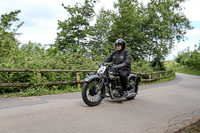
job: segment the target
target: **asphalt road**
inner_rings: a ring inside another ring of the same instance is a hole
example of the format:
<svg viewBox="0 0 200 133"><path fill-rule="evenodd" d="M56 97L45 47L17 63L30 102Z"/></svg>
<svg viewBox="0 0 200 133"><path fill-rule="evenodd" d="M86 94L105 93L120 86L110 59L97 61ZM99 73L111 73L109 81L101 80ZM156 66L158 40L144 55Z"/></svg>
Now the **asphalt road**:
<svg viewBox="0 0 200 133"><path fill-rule="evenodd" d="M71 93L58 95L54 95L20 98L0 98L0 133L167 133L167 132L171 133L200 119L200 77L177 73L177 76L175 80L168 82L154 85L142 86L139 87L139 93L135 100L129 101L123 100L119 101L115 101L108 99L104 99L100 105L95 107L89 107L84 104L81 98L81 93Z"/></svg>

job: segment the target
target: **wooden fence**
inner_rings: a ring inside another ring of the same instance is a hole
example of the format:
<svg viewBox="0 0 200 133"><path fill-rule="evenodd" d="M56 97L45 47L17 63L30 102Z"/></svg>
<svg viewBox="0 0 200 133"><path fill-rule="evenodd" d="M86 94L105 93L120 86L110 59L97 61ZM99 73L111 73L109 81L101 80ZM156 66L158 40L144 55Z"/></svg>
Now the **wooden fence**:
<svg viewBox="0 0 200 133"><path fill-rule="evenodd" d="M97 70L38 70L37 73L38 79L42 78L41 75L41 73L50 72L72 72L76 73L76 81L59 81L51 82L41 83L38 85L44 85L48 86L57 85L76 84L77 84L77 87L80 88L80 84L85 82L83 81L85 80L81 80L80 75L80 73L86 72L87 73L93 72L97 72ZM146 73L138 72L132 72L130 73L138 75L141 79L142 82L149 82L157 80L164 78L170 77L172 76L174 72L171 70L169 71L164 71L150 72ZM0 87L29 87L33 84L27 83L0 83ZM35 72L34 70L28 69L0 69L0 72Z"/></svg>

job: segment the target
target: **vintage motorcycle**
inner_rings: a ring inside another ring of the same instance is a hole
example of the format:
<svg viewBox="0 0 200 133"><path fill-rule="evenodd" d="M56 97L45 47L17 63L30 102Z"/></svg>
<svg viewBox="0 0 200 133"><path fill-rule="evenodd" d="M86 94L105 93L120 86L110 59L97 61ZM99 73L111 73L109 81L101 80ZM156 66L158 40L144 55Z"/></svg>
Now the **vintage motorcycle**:
<svg viewBox="0 0 200 133"><path fill-rule="evenodd" d="M117 99L126 98L127 100L131 100L135 98L138 92L138 85L140 81L140 77L136 76L138 75L130 74L128 77L128 82L127 89L128 89L126 97L125 95L124 97L123 92L121 86L119 74L117 71L117 69L114 69L112 68L113 64L111 63L103 63L103 64L99 66L99 68L97 72L97 74L89 74L84 80L84 82L82 90L82 98L85 104L86 104L89 106L96 106L100 104L102 100L106 97L110 97L112 99Z"/></svg>

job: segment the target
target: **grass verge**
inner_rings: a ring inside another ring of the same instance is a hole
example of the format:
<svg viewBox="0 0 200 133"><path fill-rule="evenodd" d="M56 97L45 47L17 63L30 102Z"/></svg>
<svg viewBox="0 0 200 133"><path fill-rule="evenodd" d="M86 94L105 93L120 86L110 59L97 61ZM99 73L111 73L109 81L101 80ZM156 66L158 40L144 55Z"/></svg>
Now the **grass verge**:
<svg viewBox="0 0 200 133"><path fill-rule="evenodd" d="M175 71L180 73L189 74L193 75L200 76L200 70L197 70L191 67L179 67L181 68L176 68L176 70Z"/></svg>
<svg viewBox="0 0 200 133"><path fill-rule="evenodd" d="M174 80L176 77L176 76L174 73L171 77L167 78L165 78L158 80L150 82L141 82L139 85L139 86L148 85L156 84L170 81Z"/></svg>
<svg viewBox="0 0 200 133"><path fill-rule="evenodd" d="M180 130L181 131L175 132L178 133L200 133L200 120L195 123L185 128Z"/></svg>
<svg viewBox="0 0 200 133"><path fill-rule="evenodd" d="M174 61L166 61L165 64L165 68L166 66L167 70L174 70L176 72L187 74L195 75L200 76L200 70L197 69L193 67L190 67L181 65L178 63Z"/></svg>
<svg viewBox="0 0 200 133"><path fill-rule="evenodd" d="M81 91L81 88L72 87L68 86L64 87L66 88L59 89L56 87L54 88L53 86L52 88L42 87L28 88L28 89L17 92L15 92L3 94L0 95L0 98L10 98L21 97L36 96L48 95L59 94L73 92L77 92Z"/></svg>

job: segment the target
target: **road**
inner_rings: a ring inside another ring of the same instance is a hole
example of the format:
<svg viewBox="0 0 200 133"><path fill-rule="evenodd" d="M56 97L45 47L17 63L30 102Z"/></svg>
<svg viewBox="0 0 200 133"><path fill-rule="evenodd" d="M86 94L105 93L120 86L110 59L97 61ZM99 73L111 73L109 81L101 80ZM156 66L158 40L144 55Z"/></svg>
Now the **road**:
<svg viewBox="0 0 200 133"><path fill-rule="evenodd" d="M81 98L81 93L72 93L57 95L52 95L21 98L0 98L0 133L171 133L200 119L200 77L177 73L176 79L172 81L153 85L141 86L139 88L139 93L135 100L129 101L123 100L119 101L115 101L108 99L104 99L100 105L95 107L89 107L84 104Z"/></svg>

